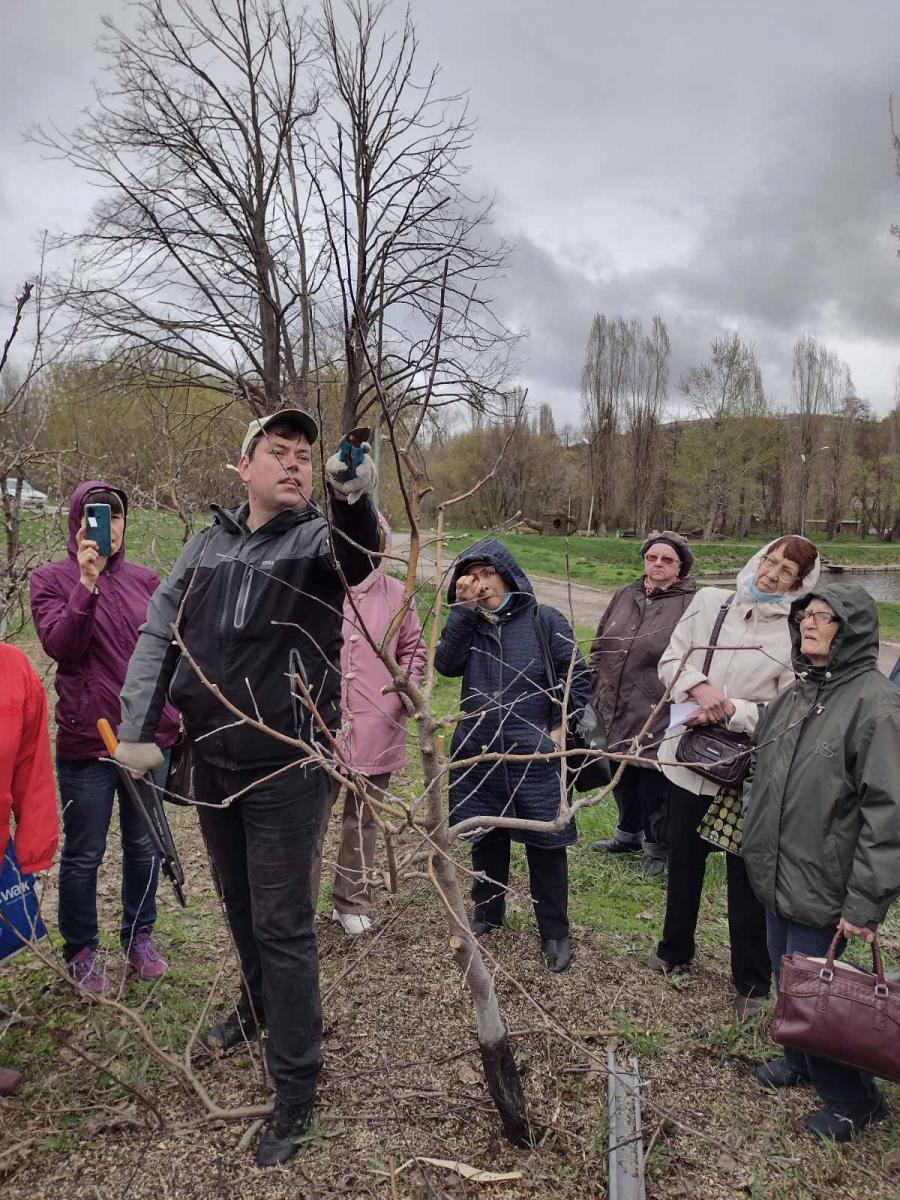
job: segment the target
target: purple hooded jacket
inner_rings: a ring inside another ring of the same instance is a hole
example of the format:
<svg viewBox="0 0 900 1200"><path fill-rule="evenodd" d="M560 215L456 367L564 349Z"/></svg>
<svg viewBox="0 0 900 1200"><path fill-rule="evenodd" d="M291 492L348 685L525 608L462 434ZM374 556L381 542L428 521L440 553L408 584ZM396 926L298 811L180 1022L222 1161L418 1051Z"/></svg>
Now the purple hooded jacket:
<svg viewBox="0 0 900 1200"><path fill-rule="evenodd" d="M75 488L70 502L67 558L37 568L30 578L30 600L34 624L43 649L57 664L55 684L59 699L55 710L58 757L70 759L96 758L106 753L97 730L97 719L106 716L115 730L120 722L119 696L141 624L145 621L149 599L159 585L159 576L147 567L125 561L125 541L108 562L98 581L96 594L89 593L80 583L76 538L81 522L81 512L86 493L103 489L120 495L127 520L128 500L124 492L101 481L85 481ZM163 748L171 746L178 735L178 714L167 704L157 731L156 743Z"/></svg>

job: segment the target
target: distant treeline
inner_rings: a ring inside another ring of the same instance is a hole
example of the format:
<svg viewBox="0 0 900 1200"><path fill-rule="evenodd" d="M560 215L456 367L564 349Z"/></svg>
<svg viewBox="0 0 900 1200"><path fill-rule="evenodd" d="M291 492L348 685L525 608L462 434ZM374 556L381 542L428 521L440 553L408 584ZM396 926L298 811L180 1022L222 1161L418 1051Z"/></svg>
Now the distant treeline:
<svg viewBox="0 0 900 1200"><path fill-rule="evenodd" d="M640 321L598 314L592 322L582 380L582 424L557 431L547 404L530 415L513 402L492 422L476 417L473 427L431 444L428 467L438 496L465 491L465 481L490 471L507 440L510 449L484 489L458 515L473 525L492 525L520 511L531 519L552 511L571 513L580 528L598 533L673 528L706 538L809 529L829 536L852 531L884 541L900 540L900 405L881 418L856 394L848 365L806 334L794 345L791 403L780 408L767 398L755 350L732 332L713 341L707 361L684 372L678 382L683 418L668 418L670 340L664 322L657 315L646 332Z"/></svg>

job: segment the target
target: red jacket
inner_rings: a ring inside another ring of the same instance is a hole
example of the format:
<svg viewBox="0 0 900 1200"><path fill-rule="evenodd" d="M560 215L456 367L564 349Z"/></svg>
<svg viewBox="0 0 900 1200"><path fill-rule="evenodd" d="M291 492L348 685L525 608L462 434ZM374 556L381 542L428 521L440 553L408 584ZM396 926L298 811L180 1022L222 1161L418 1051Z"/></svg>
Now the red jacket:
<svg viewBox="0 0 900 1200"><path fill-rule="evenodd" d="M5 855L10 833L10 814L15 816L14 848L23 874L45 869L50 866L58 843L58 818L47 722L48 718L46 695L39 679L22 651L0 642L0 858Z"/></svg>

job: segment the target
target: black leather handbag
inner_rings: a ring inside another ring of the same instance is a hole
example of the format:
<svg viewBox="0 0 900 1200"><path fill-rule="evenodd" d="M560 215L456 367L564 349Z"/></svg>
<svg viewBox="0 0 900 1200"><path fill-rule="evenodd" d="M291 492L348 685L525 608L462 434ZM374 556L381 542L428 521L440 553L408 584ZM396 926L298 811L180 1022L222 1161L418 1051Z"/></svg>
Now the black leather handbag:
<svg viewBox="0 0 900 1200"><path fill-rule="evenodd" d="M730 789L739 789L750 771L753 743L749 735L729 729L720 723L687 729L681 736L675 749L675 759L702 777ZM734 598L732 594L720 608L711 635L703 666L703 675L708 675L716 645L728 609Z"/></svg>
<svg viewBox="0 0 900 1200"><path fill-rule="evenodd" d="M593 704L589 702L583 710L570 714L566 736L566 751L608 750L608 743L605 728ZM579 792L595 791L610 784L612 777L610 760L602 756L569 754L566 759L568 779L575 790ZM559 678L550 649L539 605L535 605L533 612L535 628L540 644L544 667L554 698L561 701L564 693L564 683Z"/></svg>

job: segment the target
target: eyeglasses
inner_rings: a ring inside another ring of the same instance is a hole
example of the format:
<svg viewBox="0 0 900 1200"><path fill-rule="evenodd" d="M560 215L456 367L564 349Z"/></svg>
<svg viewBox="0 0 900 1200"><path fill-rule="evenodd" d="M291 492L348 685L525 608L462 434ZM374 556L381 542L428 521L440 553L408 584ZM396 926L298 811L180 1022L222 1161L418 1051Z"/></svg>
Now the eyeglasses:
<svg viewBox="0 0 900 1200"><path fill-rule="evenodd" d="M838 622L838 617L820 610L805 610L793 614L793 620L799 625L808 620L812 620L817 627L824 626L832 622Z"/></svg>
<svg viewBox="0 0 900 1200"><path fill-rule="evenodd" d="M770 570L774 570L778 568L776 577L781 582L785 584L790 584L796 581L798 577L798 572L797 568L781 560L765 555L761 558L761 566L765 567Z"/></svg>

